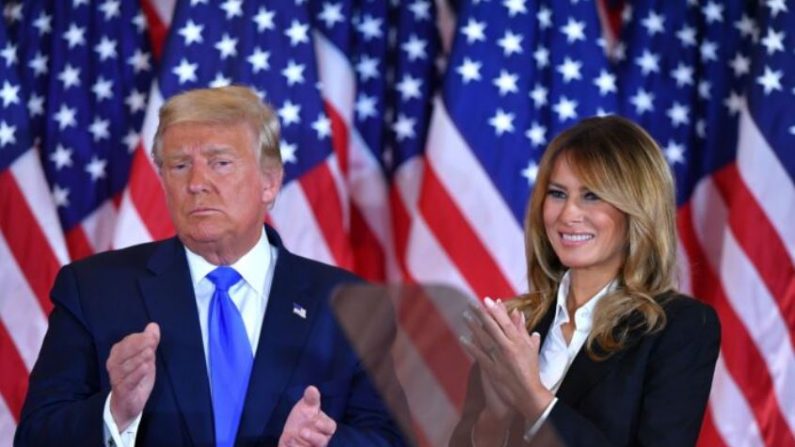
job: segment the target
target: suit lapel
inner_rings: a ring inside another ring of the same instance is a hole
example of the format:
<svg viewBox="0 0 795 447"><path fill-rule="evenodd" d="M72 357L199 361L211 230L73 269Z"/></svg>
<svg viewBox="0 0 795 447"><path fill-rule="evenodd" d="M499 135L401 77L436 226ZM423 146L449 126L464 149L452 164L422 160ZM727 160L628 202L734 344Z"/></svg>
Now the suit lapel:
<svg viewBox="0 0 795 447"><path fill-rule="evenodd" d="M177 404L184 418L194 444L201 445L209 444L214 438L212 407L199 319L195 296L185 255L180 243L175 238L163 242L150 259L148 266L153 275L139 280L146 307L153 321L160 325L161 339L158 349L158 356L170 380Z"/></svg>
<svg viewBox="0 0 795 447"><path fill-rule="evenodd" d="M269 230L268 236L271 243L278 248L278 256L262 329L247 393L247 397L238 433L238 440L261 436L266 427L280 396L287 385L308 339L314 318L317 314L318 297L308 293L308 278L298 275L307 271L302 268L300 259L283 248L277 235ZM302 308L305 312L305 317L298 316Z"/></svg>

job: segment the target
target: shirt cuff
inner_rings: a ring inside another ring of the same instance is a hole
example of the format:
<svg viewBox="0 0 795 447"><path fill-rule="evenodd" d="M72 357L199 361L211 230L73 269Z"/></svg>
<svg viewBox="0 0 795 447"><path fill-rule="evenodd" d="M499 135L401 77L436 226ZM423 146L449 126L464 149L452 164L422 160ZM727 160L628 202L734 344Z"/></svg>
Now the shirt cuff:
<svg viewBox="0 0 795 447"><path fill-rule="evenodd" d="M556 396L550 402L536 421L526 429L523 436L523 440L529 443L538 432L543 424L547 419L558 399Z"/></svg>
<svg viewBox="0 0 795 447"><path fill-rule="evenodd" d="M103 412L104 428L104 443L106 447L130 447L134 446L138 428L143 414L139 413L129 426L122 432L120 433L111 413L110 408L110 400L112 395L111 391L106 399Z"/></svg>

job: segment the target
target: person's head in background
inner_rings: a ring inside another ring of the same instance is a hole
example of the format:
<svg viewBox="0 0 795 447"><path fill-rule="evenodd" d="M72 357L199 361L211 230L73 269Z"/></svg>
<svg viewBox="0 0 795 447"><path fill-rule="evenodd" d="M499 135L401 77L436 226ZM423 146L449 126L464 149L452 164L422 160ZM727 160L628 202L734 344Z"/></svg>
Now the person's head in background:
<svg viewBox="0 0 795 447"><path fill-rule="evenodd" d="M159 172L166 195L167 205L178 236L189 249L215 264L231 264L248 251L260 238L265 213L273 204L281 186L283 170L279 147L279 124L275 113L250 88L238 86L191 90L171 97L160 109L159 124L154 140L152 155Z"/></svg>
<svg viewBox="0 0 795 447"><path fill-rule="evenodd" d="M555 137L542 157L526 217L526 252L531 292L521 300L520 308L529 310L529 325L534 325L556 298L557 289L564 274L569 271L573 287L582 286L595 292L612 280L616 280L617 288L598 303L588 347L592 354L595 340L601 349L610 352L622 348L624 334L614 334L613 330L623 319L636 312L642 315L641 327L648 331L659 330L665 323L664 311L654 298L676 288L676 236L674 184L670 170L658 145L642 128L628 120L617 116L586 118ZM590 296L575 298L588 300Z"/></svg>

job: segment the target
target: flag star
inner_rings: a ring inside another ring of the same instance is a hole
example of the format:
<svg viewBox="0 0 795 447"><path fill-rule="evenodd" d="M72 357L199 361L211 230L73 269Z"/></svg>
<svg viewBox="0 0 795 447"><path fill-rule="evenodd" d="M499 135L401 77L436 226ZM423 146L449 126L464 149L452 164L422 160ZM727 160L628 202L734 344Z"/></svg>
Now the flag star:
<svg viewBox="0 0 795 447"><path fill-rule="evenodd" d="M725 99L723 104L729 109L729 114L734 115L738 114L744 106L744 100L743 96L733 91L731 91L728 97Z"/></svg>
<svg viewBox="0 0 795 447"><path fill-rule="evenodd" d="M536 63L538 69L544 68L548 66L550 62L550 54L548 49L544 46L540 46L533 52L533 57Z"/></svg>
<svg viewBox="0 0 795 447"><path fill-rule="evenodd" d="M686 106L677 102L673 102L675 103L666 111L667 115L670 119L673 127L677 127L683 124L687 124L689 119L689 108Z"/></svg>
<svg viewBox="0 0 795 447"><path fill-rule="evenodd" d="M133 68L136 74L142 71L147 71L151 68L150 61L150 54L141 50L142 49L136 49L135 53L129 57L127 61Z"/></svg>
<svg viewBox="0 0 795 447"><path fill-rule="evenodd" d="M177 66L172 69L172 73L178 76L180 85L186 82L193 82L197 81L196 71L198 68L198 63L190 63L186 58L182 58L180 62Z"/></svg>
<svg viewBox="0 0 795 447"><path fill-rule="evenodd" d="M762 39L761 44L765 46L768 55L772 55L777 51L784 51L784 37L785 33L783 31L777 32L772 29L768 29L767 35Z"/></svg>
<svg viewBox="0 0 795 447"><path fill-rule="evenodd" d="M462 76L462 81L466 84L470 81L477 80L481 80L480 69L482 65L480 62L474 61L467 57L465 57L463 63L455 70Z"/></svg>
<svg viewBox="0 0 795 447"><path fill-rule="evenodd" d="M646 49L644 49L643 53L640 57L636 58L635 63L640 67L641 71L644 75L648 75L653 72L659 72L659 55L650 52Z"/></svg>
<svg viewBox="0 0 795 447"><path fill-rule="evenodd" d="M680 62L677 66L671 73L671 75L675 80L678 87L682 87L685 85L693 85L693 68Z"/></svg>
<svg viewBox="0 0 795 447"><path fill-rule="evenodd" d="M22 11L23 3L12 3L8 2L4 9L4 16L9 24L21 21L23 17Z"/></svg>
<svg viewBox="0 0 795 447"><path fill-rule="evenodd" d="M630 98L630 102L635 106L636 113L640 115L648 111L652 111L654 109L653 104L654 96L652 93L648 92L643 89L638 89L637 93Z"/></svg>
<svg viewBox="0 0 795 447"><path fill-rule="evenodd" d="M537 122L533 122L530 128L526 131L525 135L531 142L535 146L542 146L546 141L546 127L541 125Z"/></svg>
<svg viewBox="0 0 795 447"><path fill-rule="evenodd" d="M765 94L769 94L775 90L782 90L781 79L783 75L782 71L778 70L774 71L768 66L765 66L764 74L758 77L757 78L757 83L763 87Z"/></svg>
<svg viewBox="0 0 795 447"><path fill-rule="evenodd" d="M595 115L598 117L603 117L615 114L607 111L601 107L600 107L596 109Z"/></svg>
<svg viewBox="0 0 795 447"><path fill-rule="evenodd" d="M185 25L177 31L183 38L185 46L189 46L194 43L199 43L199 44L203 42L202 32L203 32L204 25L200 25L196 23L190 18Z"/></svg>
<svg viewBox="0 0 795 447"><path fill-rule="evenodd" d="M706 138L707 125L705 120L703 119L699 119L696 123L696 133L698 137L702 138Z"/></svg>
<svg viewBox="0 0 795 447"><path fill-rule="evenodd" d="M226 86L231 85L233 79L226 77L222 72L218 72L215 77L211 82L210 80L209 86L213 88L222 87Z"/></svg>
<svg viewBox="0 0 795 447"><path fill-rule="evenodd" d="M144 12L140 12L134 16L131 22L138 32L142 33L146 30L147 26L147 21L143 13Z"/></svg>
<svg viewBox="0 0 795 447"><path fill-rule="evenodd" d="M280 149L281 158L284 163L296 163L297 161L296 153L297 149L297 146L284 140L282 140L279 145Z"/></svg>
<svg viewBox="0 0 795 447"><path fill-rule="evenodd" d="M684 163L685 159L684 157L685 147L682 145L670 139L667 144L663 149L664 154L669 164L673 166L677 163Z"/></svg>
<svg viewBox="0 0 795 447"><path fill-rule="evenodd" d="M133 113L144 110L146 106L146 95L138 90L134 89L130 93L125 99L125 103L128 107L131 113Z"/></svg>
<svg viewBox="0 0 795 447"><path fill-rule="evenodd" d="M549 29L552 25L552 13L550 9L546 7L542 6L539 10L536 15L539 25L539 29Z"/></svg>
<svg viewBox="0 0 795 447"><path fill-rule="evenodd" d="M789 127L789 132L791 135L795 135L795 125Z"/></svg>
<svg viewBox="0 0 795 447"><path fill-rule="evenodd" d="M57 144L55 150L50 154L49 158L55 165L56 172L57 171L65 167L69 167L73 165L72 156L73 150L64 146L61 144Z"/></svg>
<svg viewBox="0 0 795 447"><path fill-rule="evenodd" d="M226 19L230 20L235 17L242 16L242 0L228 0L221 4L220 8L224 10L226 14Z"/></svg>
<svg viewBox="0 0 795 447"><path fill-rule="evenodd" d="M208 0L190 0L190 2L191 6L195 6L201 4L207 4Z"/></svg>
<svg viewBox="0 0 795 447"><path fill-rule="evenodd" d="M558 120L562 122L568 119L576 119L577 117L576 109L578 105L577 101L571 100L564 96L561 96L558 102L553 106L553 110L558 114Z"/></svg>
<svg viewBox="0 0 795 447"><path fill-rule="evenodd" d="M310 126L317 132L317 137L319 140L331 136L331 123L328 117L324 113L320 113L318 117Z"/></svg>
<svg viewBox="0 0 795 447"><path fill-rule="evenodd" d="M236 47L239 40L233 38L225 32L221 39L215 44L215 48L220 52L220 56L222 60L226 59L228 57L237 55L237 51Z"/></svg>
<svg viewBox="0 0 795 447"><path fill-rule="evenodd" d="M466 36L467 43L471 44L477 41L485 41L485 29L486 25L485 22L479 22L471 18L470 18L465 26L461 28L461 32Z"/></svg>
<svg viewBox="0 0 795 447"><path fill-rule="evenodd" d="M112 91L113 81L105 79L104 77L100 76L97 80L92 86L92 91L95 95L97 102L101 102L104 99L112 99L113 95Z"/></svg>
<svg viewBox="0 0 795 447"><path fill-rule="evenodd" d="M582 64L581 62L573 60L568 57L565 57L564 62L555 68L563 77L564 82L567 83L574 79L578 80L582 78L580 71Z"/></svg>
<svg viewBox="0 0 795 447"><path fill-rule="evenodd" d="M521 171L521 175L528 180L528 185L531 186L535 183L539 169L537 163L531 159L526 167Z"/></svg>
<svg viewBox="0 0 795 447"><path fill-rule="evenodd" d="M69 207L69 199L68 197L70 192L68 188L61 188L58 184L54 184L52 192L53 201L57 207Z"/></svg>
<svg viewBox="0 0 795 447"><path fill-rule="evenodd" d="M107 165L107 160L97 157L95 154L85 166L85 171L91 176L91 180L95 182L101 178L105 178L106 174L105 170Z"/></svg>
<svg viewBox="0 0 795 447"><path fill-rule="evenodd" d="M606 70L602 69L598 77L593 80L594 85L598 87L601 95L605 95L609 93L613 93L617 92L616 80L616 76L607 72Z"/></svg>
<svg viewBox="0 0 795 447"><path fill-rule="evenodd" d="M702 8L702 12L708 24L715 22L723 22L723 5L710 1Z"/></svg>
<svg viewBox="0 0 795 447"><path fill-rule="evenodd" d="M99 43L94 46L94 50L98 55L100 61L104 61L107 59L115 59L117 56L117 48L116 50L117 42L114 40L110 39L106 36L103 36Z"/></svg>
<svg viewBox="0 0 795 447"><path fill-rule="evenodd" d="M304 77L303 72L306 67L302 64L297 64L291 59L288 63L287 67L283 69L281 73L286 78L288 86L291 86L297 83L304 83Z"/></svg>
<svg viewBox="0 0 795 447"><path fill-rule="evenodd" d="M296 20L292 20L290 27L283 33L289 37L292 46L295 46L301 43L306 43L309 41L308 37L309 25L303 24Z"/></svg>
<svg viewBox="0 0 795 447"><path fill-rule="evenodd" d="M117 0L107 0L101 4L99 8L104 15L104 18L107 22L111 19L120 15L120 2Z"/></svg>
<svg viewBox="0 0 795 447"><path fill-rule="evenodd" d="M695 46L696 44L696 32L694 28L687 26L683 26L676 34L677 38L681 41L682 46L686 47Z"/></svg>
<svg viewBox="0 0 795 447"><path fill-rule="evenodd" d="M0 88L0 98L2 101L4 107L8 107L9 105L19 103L19 91L20 87L17 85L11 85L8 81L4 81L2 88Z"/></svg>
<svg viewBox="0 0 795 447"><path fill-rule="evenodd" d="M738 52L729 64L734 72L735 77L739 77L750 72L750 68L751 64L750 59L739 53Z"/></svg>
<svg viewBox="0 0 795 447"><path fill-rule="evenodd" d="M73 6L76 7L83 5L88 5L90 0L73 0Z"/></svg>
<svg viewBox="0 0 795 447"><path fill-rule="evenodd" d="M700 46L700 54L703 61L717 61L718 59L717 54L718 44L705 39Z"/></svg>
<svg viewBox="0 0 795 447"><path fill-rule="evenodd" d="M611 58L615 61L622 61L626 59L626 46L624 42L618 42L610 49L609 54Z"/></svg>
<svg viewBox="0 0 795 447"><path fill-rule="evenodd" d="M365 41L369 41L372 39L376 39L382 37L382 33L381 29L382 19L375 18L368 14L362 18L361 22L357 25L357 29L363 36Z"/></svg>
<svg viewBox="0 0 795 447"><path fill-rule="evenodd" d="M378 58L372 58L364 54L357 63L355 68L360 78L364 81L371 79L374 79L378 77Z"/></svg>
<svg viewBox="0 0 795 447"><path fill-rule="evenodd" d="M63 130L71 126L75 126L77 122L75 116L77 111L75 108L71 108L63 104L62 104L58 112L53 116L54 120L58 122L60 130Z"/></svg>
<svg viewBox="0 0 795 447"><path fill-rule="evenodd" d="M317 16L319 20L325 23L326 28L330 29L333 28L336 23L340 23L344 22L344 17L342 13L342 3L334 3L324 2L323 4L321 13Z"/></svg>
<svg viewBox="0 0 795 447"><path fill-rule="evenodd" d="M71 87L75 87L80 85L80 69L76 67L71 66L71 64L66 64L66 65L61 73L59 73L58 78L63 84L64 91L65 90Z"/></svg>
<svg viewBox="0 0 795 447"><path fill-rule="evenodd" d="M409 60L412 61L419 59L425 59L427 56L425 46L426 48L427 43L425 40L419 39L416 35L412 34L409 38L409 40L401 45L401 48L405 51L407 55Z"/></svg>
<svg viewBox="0 0 795 447"><path fill-rule="evenodd" d="M566 35L567 41L569 43L573 43L579 40L585 41L585 23L583 22L577 21L570 17L566 25L561 28L561 32Z"/></svg>
<svg viewBox="0 0 795 447"><path fill-rule="evenodd" d="M356 113L359 120L363 121L370 117L374 117L377 115L376 102L376 98L372 96L369 96L364 93L360 93L356 99L355 108Z"/></svg>
<svg viewBox="0 0 795 447"><path fill-rule="evenodd" d="M16 45L13 45L9 42L7 42L5 47L0 51L0 55L5 61L7 67L17 63L18 61L17 53L17 49Z"/></svg>
<svg viewBox="0 0 795 447"><path fill-rule="evenodd" d="M503 52L506 57L511 55L515 53L520 54L523 52L521 44L523 37L521 34L515 34L510 31L506 31L505 35L500 39L498 41L498 45L503 48Z"/></svg>
<svg viewBox="0 0 795 447"><path fill-rule="evenodd" d="M641 22L643 26L646 30L649 35L652 36L658 33L662 33L665 31L664 26L664 21L665 19L663 15L657 14L654 11L650 11L648 16Z"/></svg>
<svg viewBox="0 0 795 447"><path fill-rule="evenodd" d="M496 112L494 116L489 119L489 123L495 130L497 136L499 136L506 132L513 132L514 128L513 121L516 116L512 113L507 113L500 108Z"/></svg>
<svg viewBox="0 0 795 447"><path fill-rule="evenodd" d="M271 11L264 7L261 7L258 12L253 18L253 20L257 26L258 32L261 32L267 29L273 30L275 27L274 20L275 12Z"/></svg>
<svg viewBox="0 0 795 447"><path fill-rule="evenodd" d="M30 97L27 104L28 112L32 117L42 115L44 114L44 97L40 95L34 93Z"/></svg>
<svg viewBox="0 0 795 447"><path fill-rule="evenodd" d="M408 7L414 16L414 20L418 21L427 20L431 19L430 10L430 2L423 0L416 0Z"/></svg>
<svg viewBox="0 0 795 447"><path fill-rule="evenodd" d="M540 84L536 84L532 90L531 90L529 95L533 101L536 108L539 108L547 104L548 90L547 88Z"/></svg>
<svg viewBox="0 0 795 447"><path fill-rule="evenodd" d="M704 80L700 80L698 84L698 93L701 98L706 99L710 99L711 93L710 95L711 83L708 81Z"/></svg>
<svg viewBox="0 0 795 447"><path fill-rule="evenodd" d="M270 67L269 63L270 53L266 51L262 51L259 47L256 47L251 55L248 56L247 60L252 66L252 70L254 74L255 74L262 70L268 70Z"/></svg>
<svg viewBox="0 0 795 447"><path fill-rule="evenodd" d="M140 139L140 135L133 129L130 129L121 142L127 147L128 153L133 153L137 147Z"/></svg>
<svg viewBox="0 0 795 447"><path fill-rule="evenodd" d="M508 11L509 16L513 17L518 14L522 14L527 13L526 0L503 0L503 5Z"/></svg>
<svg viewBox="0 0 795 447"><path fill-rule="evenodd" d="M770 10L771 16L775 18L780 12L787 12L788 10L786 3L786 0L767 0L766 5Z"/></svg>
<svg viewBox="0 0 795 447"><path fill-rule="evenodd" d="M508 72L505 70L501 70L500 75L493 80L493 84L498 88L501 96L503 96L508 93L514 93L518 91L517 83L518 79L518 75Z"/></svg>
<svg viewBox="0 0 795 447"><path fill-rule="evenodd" d="M397 119L392 125L392 130L395 132L395 136L398 141L402 141L411 138L415 138L416 134L414 127L416 123L416 120L405 115L401 113L399 114Z"/></svg>
<svg viewBox="0 0 795 447"><path fill-rule="evenodd" d="M422 96L420 91L422 83L420 79L412 77L410 74L405 74L401 81L397 84L395 88L400 92L402 101L407 101L412 98L419 98Z"/></svg>
<svg viewBox="0 0 795 447"><path fill-rule="evenodd" d="M109 138L110 134L109 129L110 121L96 117L92 123L89 127L89 131L92 135L95 142L100 140Z"/></svg>
<svg viewBox="0 0 795 447"><path fill-rule="evenodd" d="M71 49L76 46L85 44L85 28L77 26L76 24L71 24L68 30L63 34L63 38L67 41L69 49Z"/></svg>
<svg viewBox="0 0 795 447"><path fill-rule="evenodd" d="M755 20L746 14L744 14L739 21L735 22L734 27L740 32L743 37L751 38L755 41L757 36L758 36L759 30L756 24Z"/></svg>
<svg viewBox="0 0 795 447"><path fill-rule="evenodd" d="M43 12L34 20L33 25L38 31L39 35L42 36L52 31L52 16L46 14Z"/></svg>
<svg viewBox="0 0 795 447"><path fill-rule="evenodd" d="M4 119L0 123L0 147L10 144L15 144L16 142L15 134L16 130L16 126L9 125Z"/></svg>

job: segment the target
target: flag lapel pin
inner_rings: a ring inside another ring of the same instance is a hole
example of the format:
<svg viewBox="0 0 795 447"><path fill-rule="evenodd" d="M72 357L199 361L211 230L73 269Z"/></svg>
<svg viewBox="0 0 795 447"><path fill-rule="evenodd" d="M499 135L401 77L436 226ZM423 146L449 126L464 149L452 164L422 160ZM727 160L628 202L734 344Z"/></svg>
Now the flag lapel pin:
<svg viewBox="0 0 795 447"><path fill-rule="evenodd" d="M306 319L307 315L306 309L300 305L296 303L293 303L293 308L292 312L296 315L303 319Z"/></svg>

